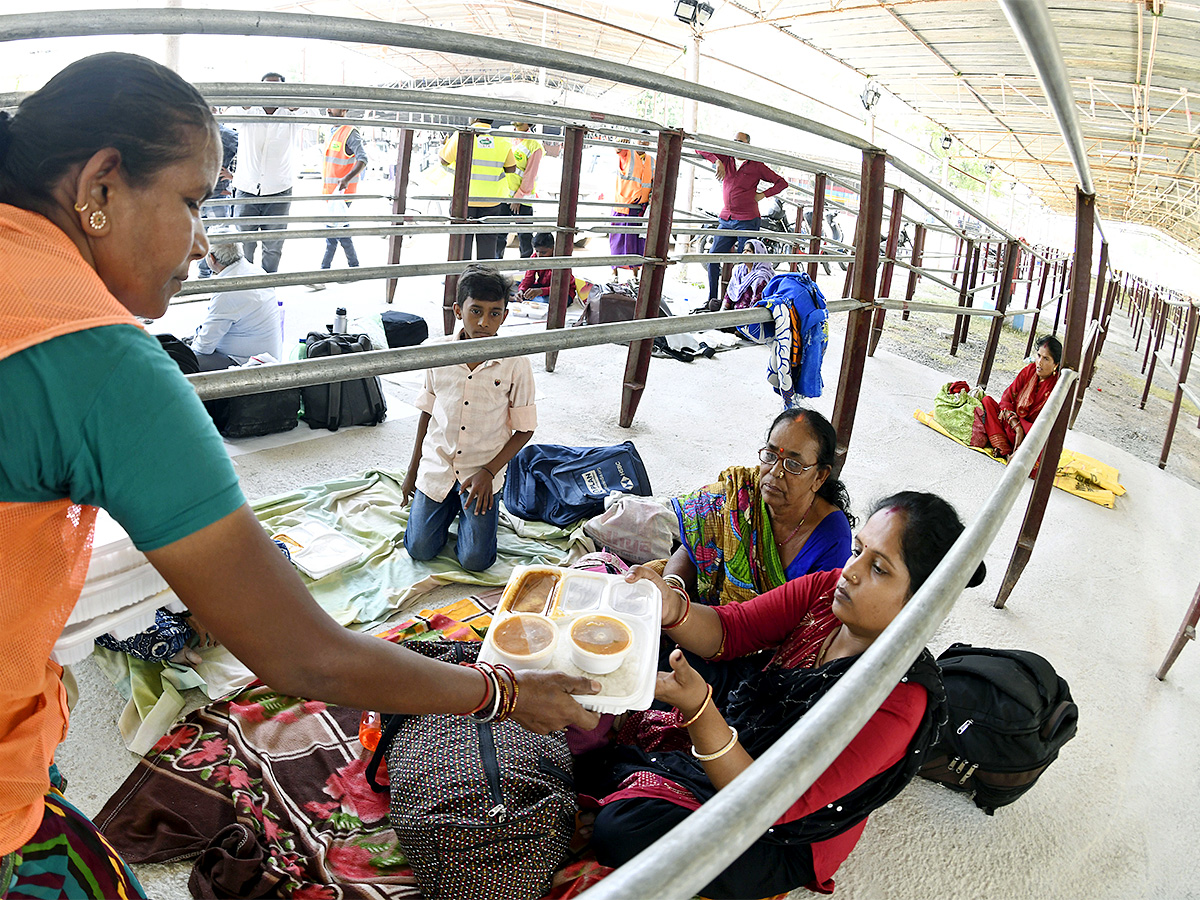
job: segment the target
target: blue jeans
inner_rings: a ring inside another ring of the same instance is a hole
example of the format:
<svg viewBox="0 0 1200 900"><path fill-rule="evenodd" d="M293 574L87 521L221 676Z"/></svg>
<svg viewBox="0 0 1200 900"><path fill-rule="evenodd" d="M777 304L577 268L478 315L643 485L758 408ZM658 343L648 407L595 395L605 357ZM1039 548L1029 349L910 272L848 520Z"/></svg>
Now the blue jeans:
<svg viewBox="0 0 1200 900"><path fill-rule="evenodd" d="M339 245L343 248L349 267L359 267L359 260L351 236L342 237L328 237L324 256L321 263L321 269L330 269L336 252Z"/></svg>
<svg viewBox="0 0 1200 900"><path fill-rule="evenodd" d="M418 489L414 493L403 543L411 558L422 561L432 559L439 554L447 542L450 524L460 516L456 544L456 555L461 568L470 571L484 571L496 561L497 553L498 507L499 495L495 496L490 510L482 514L476 514L476 503L469 509L465 506L465 498L460 493L460 484L456 483L443 501L434 501Z"/></svg>
<svg viewBox="0 0 1200 900"><path fill-rule="evenodd" d="M247 217L288 216L292 189L289 188L281 192L267 195L257 195L240 190L234 190L237 198L260 197L260 202L236 206L236 217ZM263 241L262 267L267 274L277 272L281 257L284 241L280 240ZM279 230L288 228L286 223L274 224L238 224L238 231L249 232L261 230ZM243 242L244 257L250 262L254 262L257 243L250 240Z"/></svg>
<svg viewBox="0 0 1200 900"><path fill-rule="evenodd" d="M709 253L728 253L736 245L736 252L741 252L746 238L730 234L721 234L722 231L754 231L760 229L761 217L748 220L719 219L718 232L715 236ZM721 264L711 262L708 266L709 300L720 300L719 291Z"/></svg>

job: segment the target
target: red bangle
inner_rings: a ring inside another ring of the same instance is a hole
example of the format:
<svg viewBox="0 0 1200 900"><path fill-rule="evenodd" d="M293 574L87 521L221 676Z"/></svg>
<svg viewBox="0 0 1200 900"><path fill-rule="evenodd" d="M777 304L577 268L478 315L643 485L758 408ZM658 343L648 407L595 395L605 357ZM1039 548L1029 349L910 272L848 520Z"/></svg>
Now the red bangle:
<svg viewBox="0 0 1200 900"><path fill-rule="evenodd" d="M681 626L686 622L690 614L691 599L687 592L679 588L671 587L674 591L685 599L685 609L681 617L676 621L668 626L665 622L662 626L663 630L672 630Z"/></svg>

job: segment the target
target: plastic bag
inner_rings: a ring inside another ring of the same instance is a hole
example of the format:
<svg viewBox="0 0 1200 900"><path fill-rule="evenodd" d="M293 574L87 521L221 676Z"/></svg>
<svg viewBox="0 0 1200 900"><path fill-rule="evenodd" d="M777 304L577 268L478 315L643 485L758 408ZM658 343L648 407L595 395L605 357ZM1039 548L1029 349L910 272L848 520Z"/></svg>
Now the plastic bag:
<svg viewBox="0 0 1200 900"><path fill-rule="evenodd" d="M613 492L606 501L605 511L589 520L583 526L585 533L603 547L612 551L628 564L640 564L670 556L675 538L677 525L675 516L670 508L654 498Z"/></svg>

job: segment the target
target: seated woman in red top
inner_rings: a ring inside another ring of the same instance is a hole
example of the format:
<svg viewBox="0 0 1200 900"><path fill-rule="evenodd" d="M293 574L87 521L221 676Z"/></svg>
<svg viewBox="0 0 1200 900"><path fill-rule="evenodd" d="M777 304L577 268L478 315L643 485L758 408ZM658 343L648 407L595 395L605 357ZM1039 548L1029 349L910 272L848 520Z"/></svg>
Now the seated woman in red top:
<svg viewBox="0 0 1200 900"><path fill-rule="evenodd" d="M628 579L649 578L664 592L663 633L680 647L668 652L669 669L658 676L656 709L630 714L613 743L575 766L581 791L601 799L592 837L601 864L620 866L656 841L742 772L806 713L878 637L935 568L964 529L955 510L941 498L928 493L902 492L883 500L855 538L846 568L803 576L744 603L713 607L691 602L676 582L663 580L646 567L635 567ZM857 842L869 813L898 794L917 771L946 716L944 690L934 658L924 649L909 671L846 749L774 825L699 893L708 898L771 896L803 886L826 893L833 889L832 875ZM985 571L982 562L969 585L981 584Z"/></svg>
<svg viewBox="0 0 1200 900"><path fill-rule="evenodd" d="M1002 458L1008 458L1020 445L1057 383L1062 355L1062 346L1058 339L1050 335L1041 337L1035 344L1035 361L1024 367L1004 392L999 402L986 394L982 400L983 406L976 410L970 442L971 446L992 449Z"/></svg>

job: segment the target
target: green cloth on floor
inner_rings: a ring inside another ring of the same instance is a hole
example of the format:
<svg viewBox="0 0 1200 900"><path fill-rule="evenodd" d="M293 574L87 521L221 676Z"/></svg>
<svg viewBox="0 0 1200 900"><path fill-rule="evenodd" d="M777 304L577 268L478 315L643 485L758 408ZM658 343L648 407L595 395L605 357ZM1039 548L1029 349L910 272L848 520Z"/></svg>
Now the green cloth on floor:
<svg viewBox="0 0 1200 900"><path fill-rule="evenodd" d="M967 391L952 393L948 391L950 383L943 385L934 400L933 414L937 422L954 438L965 444L969 444L972 430L975 409L982 408L982 401Z"/></svg>

